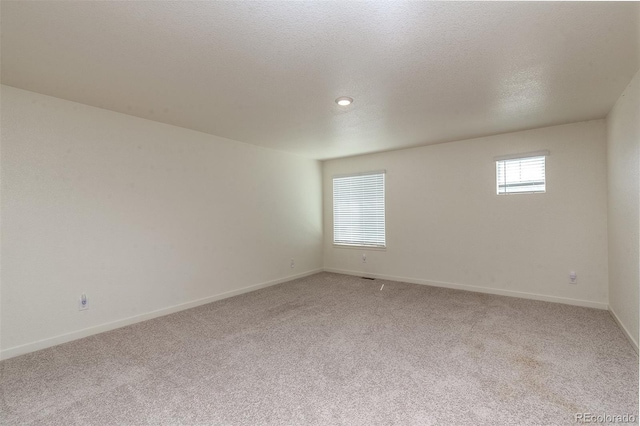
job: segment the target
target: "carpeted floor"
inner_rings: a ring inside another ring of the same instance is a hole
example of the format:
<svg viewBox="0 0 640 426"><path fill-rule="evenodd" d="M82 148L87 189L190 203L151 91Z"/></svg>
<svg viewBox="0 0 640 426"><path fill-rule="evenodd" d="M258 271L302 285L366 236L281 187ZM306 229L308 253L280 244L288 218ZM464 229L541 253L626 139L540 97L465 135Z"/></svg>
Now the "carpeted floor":
<svg viewBox="0 0 640 426"><path fill-rule="evenodd" d="M56 425L229 424L308 424L327 425L418 424L459 425L572 424L577 412L638 415L638 357L607 311L379 280L371 281L331 273L322 273L12 359L0 362L0 425L45 424Z"/></svg>

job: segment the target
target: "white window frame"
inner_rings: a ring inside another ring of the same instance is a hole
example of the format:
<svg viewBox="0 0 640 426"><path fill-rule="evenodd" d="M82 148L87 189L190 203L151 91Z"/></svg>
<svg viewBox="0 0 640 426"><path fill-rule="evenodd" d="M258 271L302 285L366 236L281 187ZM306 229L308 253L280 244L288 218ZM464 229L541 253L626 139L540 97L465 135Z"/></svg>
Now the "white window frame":
<svg viewBox="0 0 640 426"><path fill-rule="evenodd" d="M386 250L386 189L386 170L378 170L374 171L364 172L359 173L341 174L332 176L332 197L333 233L333 246L337 248L354 248L372 250ZM383 181L382 190L383 210L382 208L384 230L383 235L384 240L383 244L364 244L352 243L336 242L335 192L335 179L344 178L366 176L370 176L372 175L382 175Z"/></svg>
<svg viewBox="0 0 640 426"><path fill-rule="evenodd" d="M496 185L496 195L502 196L503 195L537 194L543 194L547 192L547 176L546 172L547 158L550 153L547 149L542 151L539 151L494 157ZM499 169L499 163L509 161L518 160L522 160L530 158L535 158L537 157L543 157L544 171L545 171L544 180L544 190L521 191L515 192L500 192Z"/></svg>

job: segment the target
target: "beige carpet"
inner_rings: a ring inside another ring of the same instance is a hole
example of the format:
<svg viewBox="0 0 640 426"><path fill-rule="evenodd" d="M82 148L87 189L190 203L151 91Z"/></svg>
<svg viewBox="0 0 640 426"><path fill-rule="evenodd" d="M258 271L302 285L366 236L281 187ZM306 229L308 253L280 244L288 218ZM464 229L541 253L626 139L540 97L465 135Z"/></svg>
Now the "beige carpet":
<svg viewBox="0 0 640 426"><path fill-rule="evenodd" d="M638 415L638 357L607 311L378 280L370 281L329 273L323 273L12 359L0 362L0 424L100 425L183 424L274 424L361 425L384 424L490 424L572 424L576 412Z"/></svg>

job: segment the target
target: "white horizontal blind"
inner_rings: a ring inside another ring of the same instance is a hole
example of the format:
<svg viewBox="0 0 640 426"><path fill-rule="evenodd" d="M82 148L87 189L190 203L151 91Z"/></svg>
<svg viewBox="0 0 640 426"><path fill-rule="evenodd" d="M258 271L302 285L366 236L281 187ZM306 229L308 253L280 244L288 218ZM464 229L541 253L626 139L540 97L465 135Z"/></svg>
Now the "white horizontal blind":
<svg viewBox="0 0 640 426"><path fill-rule="evenodd" d="M496 161L497 185L497 194L525 193L530 192L545 192L546 188L545 171L545 162L546 156L539 156L509 159Z"/></svg>
<svg viewBox="0 0 640 426"><path fill-rule="evenodd" d="M333 177L333 208L334 230L334 244L341 245L371 246L376 247L385 247L385 172L376 172L375 173L337 177Z"/></svg>

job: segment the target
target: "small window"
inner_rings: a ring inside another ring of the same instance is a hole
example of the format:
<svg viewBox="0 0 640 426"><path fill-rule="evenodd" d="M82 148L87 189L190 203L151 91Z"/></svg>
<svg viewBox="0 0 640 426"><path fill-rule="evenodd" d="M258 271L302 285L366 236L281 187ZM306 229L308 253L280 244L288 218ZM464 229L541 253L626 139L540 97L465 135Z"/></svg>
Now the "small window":
<svg viewBox="0 0 640 426"><path fill-rule="evenodd" d="M371 172L371 173L347 176L333 177L333 210L334 232L334 245L385 247L385 172Z"/></svg>
<svg viewBox="0 0 640 426"><path fill-rule="evenodd" d="M519 193L546 192L545 167L545 155L538 155L515 158L496 160L497 195Z"/></svg>

